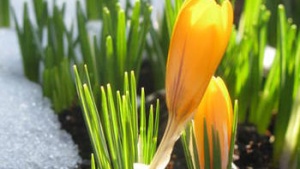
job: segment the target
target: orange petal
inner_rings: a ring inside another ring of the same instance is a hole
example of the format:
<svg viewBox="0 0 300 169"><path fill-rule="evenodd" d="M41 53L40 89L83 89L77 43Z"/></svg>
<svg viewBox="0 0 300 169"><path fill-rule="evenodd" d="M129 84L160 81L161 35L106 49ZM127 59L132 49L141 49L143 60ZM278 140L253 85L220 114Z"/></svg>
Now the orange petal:
<svg viewBox="0 0 300 169"><path fill-rule="evenodd" d="M231 133L233 117L233 110L231 100L228 92L226 86L221 78L214 78L214 76L211 80L203 98L200 104L194 117L194 127L200 164L201 168L204 168L204 125L204 119L206 119L207 126L210 151L211 160L213 156L212 152L213 148L212 135L212 127L218 132L220 143L221 148L222 168L224 169L227 167L229 150L231 137ZM210 164L213 165L213 160Z"/></svg>
<svg viewBox="0 0 300 169"><path fill-rule="evenodd" d="M221 6L212 0L190 0L185 2L177 18L174 29L169 50L166 75L166 92L167 104L170 114L175 116L176 119L185 121L191 118L193 112L199 104L212 75L213 75L222 57L228 42L231 30L233 19L233 14L231 5L229 1L224 1Z"/></svg>

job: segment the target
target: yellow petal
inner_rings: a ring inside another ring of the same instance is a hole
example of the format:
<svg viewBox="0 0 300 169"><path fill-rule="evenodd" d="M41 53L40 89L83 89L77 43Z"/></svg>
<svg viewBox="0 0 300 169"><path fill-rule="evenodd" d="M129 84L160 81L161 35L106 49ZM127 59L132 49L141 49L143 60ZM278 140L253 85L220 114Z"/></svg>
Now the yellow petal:
<svg viewBox="0 0 300 169"><path fill-rule="evenodd" d="M228 154L230 145L232 124L233 118L233 110L231 100L225 84L224 83L221 78L215 78L213 77L210 82L208 87L194 117L194 127L200 164L201 168L204 168L204 132L203 134L204 128L204 117L206 120L210 151L210 159L213 159L212 149L213 144L212 139L212 131L211 126L218 132L221 149L222 167L224 169L227 167L228 159ZM213 165L213 161L211 161L211 165Z"/></svg>
<svg viewBox="0 0 300 169"><path fill-rule="evenodd" d="M192 113L199 104L206 88L220 61L227 45L231 31L233 16L232 7L229 1L224 1L221 6L212 0L187 0L184 4L177 18L171 40L168 57L166 76L166 91L167 105L171 116L174 115L177 120L185 121L192 117Z"/></svg>

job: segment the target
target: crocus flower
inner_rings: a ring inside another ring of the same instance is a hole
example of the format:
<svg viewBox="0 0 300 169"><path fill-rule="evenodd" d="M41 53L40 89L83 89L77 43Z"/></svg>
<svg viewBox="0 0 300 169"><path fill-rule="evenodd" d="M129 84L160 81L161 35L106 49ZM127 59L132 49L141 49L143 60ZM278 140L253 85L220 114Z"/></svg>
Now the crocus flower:
<svg viewBox="0 0 300 169"><path fill-rule="evenodd" d="M222 57L228 42L232 28L233 16L233 12L231 4L228 0L223 1L222 4L215 3L215 0L186 0L178 14L174 27L170 45L167 63L166 78L166 101L169 112L169 118L166 130L164 136L149 169L157 169L164 168L168 161L174 145L185 125L192 117L202 98L207 86L219 63Z"/></svg>
<svg viewBox="0 0 300 169"><path fill-rule="evenodd" d="M213 134L212 129L217 132L219 137L220 147L214 147L216 148L220 148L221 152L221 161L222 169L226 169L228 164L228 157L231 139L233 118L233 112L232 103L227 89L222 79L213 77L210 82L208 87L194 117L194 128L197 147L200 166L203 169L205 165L204 154L204 146L204 118L206 122L209 143L210 157L211 162L210 165L212 169L213 167L213 139Z"/></svg>
<svg viewBox="0 0 300 169"><path fill-rule="evenodd" d="M183 121L192 117L192 113L198 106L207 86L219 63L224 53L232 30L233 14L232 7L229 1L225 0L221 5L217 4L214 0L187 0L183 5L182 9L179 14L175 25L170 45L166 73L166 93L167 105L171 116L175 116L177 121Z"/></svg>

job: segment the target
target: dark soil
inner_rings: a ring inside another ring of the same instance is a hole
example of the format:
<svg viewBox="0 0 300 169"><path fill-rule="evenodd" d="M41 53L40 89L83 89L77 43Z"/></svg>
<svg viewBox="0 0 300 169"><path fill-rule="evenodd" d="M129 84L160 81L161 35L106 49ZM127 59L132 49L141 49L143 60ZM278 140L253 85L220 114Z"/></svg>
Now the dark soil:
<svg viewBox="0 0 300 169"><path fill-rule="evenodd" d="M250 124L239 124L237 132L235 148L234 157L234 163L238 168L243 169L247 169L251 168L256 169L264 169L275 168L271 167L272 155L272 143L273 139L272 132L272 128L263 135L259 135L256 130L255 126ZM87 131L85 126L83 117L80 108L73 108L73 110L65 111L59 115L59 119L62 125L62 128L71 134L74 141L78 146L80 155L83 159L82 164L78 164L78 169L90 169L90 155L92 150ZM183 151L180 141L178 141L175 145L171 160L168 169L183 169L187 168ZM160 92L148 97L147 101L150 105L156 98L160 98L161 104L161 110L160 124L159 139L161 139L166 125L167 119L166 107L162 103L164 100L164 96L162 92Z"/></svg>
<svg viewBox="0 0 300 169"><path fill-rule="evenodd" d="M234 156L234 161L235 165L242 169L243 168L264 169L273 168L275 167L271 167L272 165L272 155L273 151L272 144L274 140L274 136L269 131L264 135L260 135L258 134L255 126L250 124L239 124L238 126L236 140Z"/></svg>
<svg viewBox="0 0 300 169"><path fill-rule="evenodd" d="M74 143L78 145L79 153L82 159L82 163L78 164L78 168L76 169L90 169L90 158L92 150L92 148L90 142L88 133L86 128L85 125L84 119L82 115L81 109L79 107L69 110L65 111L59 114L59 120L61 123L61 128L65 130L70 133L74 142Z"/></svg>

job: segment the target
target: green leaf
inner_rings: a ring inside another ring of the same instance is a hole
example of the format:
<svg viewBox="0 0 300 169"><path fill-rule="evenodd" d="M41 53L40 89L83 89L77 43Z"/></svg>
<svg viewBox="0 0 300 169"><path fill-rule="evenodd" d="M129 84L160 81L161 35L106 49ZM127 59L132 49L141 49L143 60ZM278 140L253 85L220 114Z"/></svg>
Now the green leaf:
<svg viewBox="0 0 300 169"><path fill-rule="evenodd" d="M0 0L0 27L9 27L10 25L10 11L9 0Z"/></svg>
<svg viewBox="0 0 300 169"><path fill-rule="evenodd" d="M234 138L236 138L238 122L238 112L239 114L238 105L238 100L235 100L234 103L234 109L233 122L232 129L230 146L228 156L228 162L227 169L232 169L232 165L234 152L234 148L236 139Z"/></svg>
<svg viewBox="0 0 300 169"><path fill-rule="evenodd" d="M181 142L183 146L185 157L188 168L189 169L200 169L200 165L198 153L198 149L197 148L195 135L194 131L193 122L190 122L187 126L185 130L183 132L181 136Z"/></svg>
<svg viewBox="0 0 300 169"><path fill-rule="evenodd" d="M39 82L39 72L40 60L42 56L41 50L39 46L41 44L38 37L37 32L33 26L29 18L28 13L28 7L27 3L24 4L23 23L23 28L20 27L17 20L15 13L14 11L13 14L16 25L16 27L18 35L19 45L21 50L23 66L24 72L26 77L30 80L35 82Z"/></svg>
<svg viewBox="0 0 300 169"><path fill-rule="evenodd" d="M204 153L204 167L205 169L209 169L213 166L209 165L211 164L210 153L210 146L209 146L210 144L208 134L208 130L210 127L211 126L207 126L206 119L204 119L204 124L203 122L204 127L203 130L204 136L203 140L204 138L204 151L203 149Z"/></svg>
<svg viewBox="0 0 300 169"><path fill-rule="evenodd" d="M212 130L212 137L213 143L212 141L213 145L213 167L214 169L218 169L222 168L222 163L221 150L222 148L220 144L220 139L218 131L213 127L211 128ZM206 144L205 146L207 146Z"/></svg>
<svg viewBox="0 0 300 169"><path fill-rule="evenodd" d="M101 18L101 12L98 11L101 11L103 4L102 0L86 0L86 6L87 16L89 20L93 20Z"/></svg>
<svg viewBox="0 0 300 169"><path fill-rule="evenodd" d="M103 131L101 122L98 115L96 106L94 104L90 90L92 89L85 84L83 85L80 79L78 71L76 66L73 66L74 70L76 83L77 94L78 93L82 108L85 121L88 131L93 148L94 153L96 157L96 161L98 166L101 166L101 168L106 168L110 169L111 168L110 163L107 147L105 140L105 136Z"/></svg>
<svg viewBox="0 0 300 169"><path fill-rule="evenodd" d="M126 37L126 29L125 18L125 14L123 10L121 9L118 13L117 31L116 44L116 50L118 66L118 74L124 74L122 73L129 70L126 70L126 53L127 48Z"/></svg>
<svg viewBox="0 0 300 169"><path fill-rule="evenodd" d="M81 51L83 58L84 64L88 65L88 66L90 70L89 74L91 79L91 83L94 84L95 84L99 82L98 77L99 77L97 71L95 63L95 57L93 53L92 52L92 46L89 40L89 37L86 28L86 19L83 12L79 0L76 5L77 5L77 22L79 37L79 39Z"/></svg>
<svg viewBox="0 0 300 169"><path fill-rule="evenodd" d="M146 147L147 140L145 139L147 138L146 135L146 118L145 101L145 97L144 88L141 88L141 93L140 100L141 98L140 103L141 101L140 110L140 127L139 131L140 133L140 137L141 143L140 141L141 147L140 145L142 153L143 154L147 154ZM143 160L141 161L146 163L147 159L144 158L140 160Z"/></svg>
<svg viewBox="0 0 300 169"><path fill-rule="evenodd" d="M289 25L286 21L285 11L283 6L279 4L278 8L279 20L279 24L280 36L278 49L280 53L280 64L279 68L280 72L279 101L277 119L275 123L275 137L276 139L274 143L274 158L275 160L279 158L281 153L284 139L291 113L293 100L294 86L293 88L294 82L294 74L293 67L290 71L289 64L290 60L288 46L287 47L288 37L286 32Z"/></svg>

